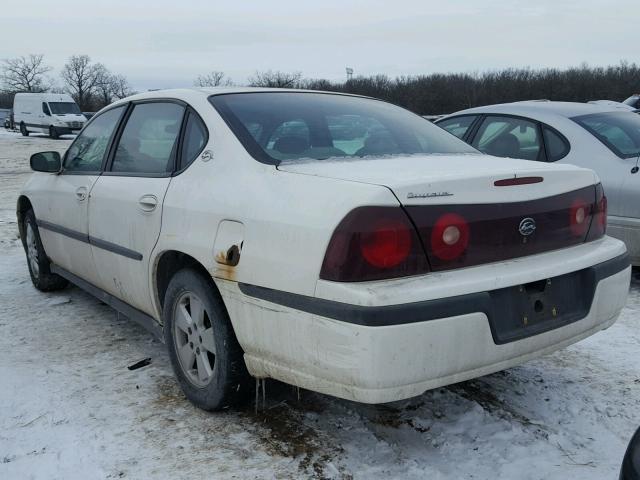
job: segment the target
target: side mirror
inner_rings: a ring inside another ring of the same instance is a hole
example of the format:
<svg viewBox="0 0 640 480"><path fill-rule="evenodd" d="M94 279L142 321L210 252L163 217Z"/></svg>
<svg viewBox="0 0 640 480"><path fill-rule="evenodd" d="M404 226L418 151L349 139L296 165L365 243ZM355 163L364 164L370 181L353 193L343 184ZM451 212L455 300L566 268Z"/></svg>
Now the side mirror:
<svg viewBox="0 0 640 480"><path fill-rule="evenodd" d="M41 152L34 154L30 157L30 165L31 169L37 172L54 173L58 173L61 169L61 158L59 153L54 151L49 151L47 152Z"/></svg>
<svg viewBox="0 0 640 480"><path fill-rule="evenodd" d="M619 478L621 480L640 480L640 427L635 433L629 444L624 457Z"/></svg>

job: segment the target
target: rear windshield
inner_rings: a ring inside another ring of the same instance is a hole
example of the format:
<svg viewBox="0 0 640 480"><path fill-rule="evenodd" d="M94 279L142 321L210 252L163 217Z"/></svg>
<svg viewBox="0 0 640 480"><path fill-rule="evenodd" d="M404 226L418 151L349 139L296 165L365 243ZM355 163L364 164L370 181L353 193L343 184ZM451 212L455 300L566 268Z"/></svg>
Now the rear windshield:
<svg viewBox="0 0 640 480"><path fill-rule="evenodd" d="M477 153L475 149L419 116L399 107L381 101L357 97L319 93L289 92L259 92L251 93L216 95L208 98L251 155L263 163L277 164L285 160L309 159L322 160L334 157L358 157L387 155Z"/></svg>
<svg viewBox="0 0 640 480"><path fill-rule="evenodd" d="M49 102L49 106L52 113L60 115L61 114L81 114L80 109L76 103L72 102Z"/></svg>
<svg viewBox="0 0 640 480"><path fill-rule="evenodd" d="M573 120L583 127L601 141L618 156L622 158L628 158L635 157L640 155L640 115L630 112L607 112L609 113L592 114L573 118Z"/></svg>

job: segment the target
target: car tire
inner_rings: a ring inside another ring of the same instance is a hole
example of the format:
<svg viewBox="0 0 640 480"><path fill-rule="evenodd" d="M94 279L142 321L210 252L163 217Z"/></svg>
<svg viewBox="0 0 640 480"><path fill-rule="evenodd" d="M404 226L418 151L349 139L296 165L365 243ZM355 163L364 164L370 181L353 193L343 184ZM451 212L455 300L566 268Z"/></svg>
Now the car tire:
<svg viewBox="0 0 640 480"><path fill-rule="evenodd" d="M20 132L22 135L23 136L27 137L29 136L29 132L26 127L24 123L20 123Z"/></svg>
<svg viewBox="0 0 640 480"><path fill-rule="evenodd" d="M49 135L51 139L59 139L59 135L57 130L54 126L50 126L49 129Z"/></svg>
<svg viewBox="0 0 640 480"><path fill-rule="evenodd" d="M33 284L39 291L53 291L63 289L68 285L68 281L62 277L51 272L50 267L50 262L42 244L33 210L28 210L24 217L23 229L24 237L23 243L25 250L30 276Z"/></svg>
<svg viewBox="0 0 640 480"><path fill-rule="evenodd" d="M194 405L209 412L239 405L249 397L251 382L244 362L242 349L237 340L221 297L211 279L193 269L187 268L177 272L172 278L166 291L162 315L165 340L174 372L185 395Z"/></svg>

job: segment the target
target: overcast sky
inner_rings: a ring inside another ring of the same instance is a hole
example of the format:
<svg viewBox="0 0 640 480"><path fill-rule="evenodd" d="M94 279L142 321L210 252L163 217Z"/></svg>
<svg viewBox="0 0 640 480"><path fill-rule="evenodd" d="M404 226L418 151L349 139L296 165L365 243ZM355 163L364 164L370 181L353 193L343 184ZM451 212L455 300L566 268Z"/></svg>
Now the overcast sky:
<svg viewBox="0 0 640 480"><path fill-rule="evenodd" d="M637 0L367 0L275 1L117 0L99 1L3 0L0 9L0 59L35 53L43 53L56 78L65 61L71 54L87 54L114 72L125 74L136 89L190 86L197 75L212 70L222 70L237 83L243 83L255 70L301 71L305 77L345 79L345 66L353 67L356 75L384 73L390 76L452 71L469 72L514 66L565 67L585 62L594 65L614 64L623 59L638 61L640 30Z"/></svg>

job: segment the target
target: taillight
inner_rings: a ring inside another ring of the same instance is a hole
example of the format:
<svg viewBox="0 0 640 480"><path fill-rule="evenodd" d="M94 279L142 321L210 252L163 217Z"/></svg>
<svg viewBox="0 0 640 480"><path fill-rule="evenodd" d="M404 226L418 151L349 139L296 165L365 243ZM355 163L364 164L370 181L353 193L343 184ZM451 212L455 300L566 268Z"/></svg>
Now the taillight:
<svg viewBox="0 0 640 480"><path fill-rule="evenodd" d="M605 235L607 223L607 199L601 184L596 184L595 201L590 229L586 241L592 241Z"/></svg>
<svg viewBox="0 0 640 480"><path fill-rule="evenodd" d="M428 271L428 261L414 227L401 207L360 207L349 213L340 223L334 232L328 246L321 269L320 278L335 281L358 281L375 280L420 274Z"/></svg>
<svg viewBox="0 0 640 480"><path fill-rule="evenodd" d="M431 253L440 260L447 261L451 261L457 259L463 254L467 247L469 242L469 226L467 222L461 215L454 213L445 213L436 221L431 232Z"/></svg>
<svg viewBox="0 0 640 480"><path fill-rule="evenodd" d="M569 222L572 234L577 237L584 237L588 230L591 220L592 204L580 198L574 200L569 211Z"/></svg>

